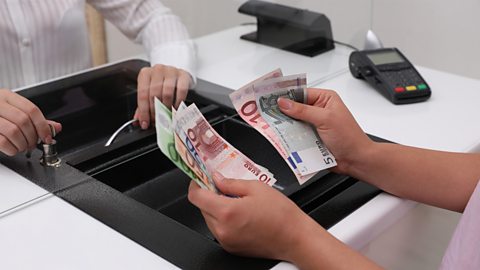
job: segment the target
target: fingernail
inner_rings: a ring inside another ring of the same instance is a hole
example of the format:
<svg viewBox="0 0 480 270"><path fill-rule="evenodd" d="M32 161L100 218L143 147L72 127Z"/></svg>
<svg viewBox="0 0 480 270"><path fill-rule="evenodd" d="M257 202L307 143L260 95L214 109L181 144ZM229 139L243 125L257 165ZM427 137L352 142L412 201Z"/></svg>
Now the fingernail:
<svg viewBox="0 0 480 270"><path fill-rule="evenodd" d="M291 109L293 105L293 101L289 99L283 98L279 98L277 102L280 108L285 110L289 110Z"/></svg>
<svg viewBox="0 0 480 270"><path fill-rule="evenodd" d="M146 129L148 128L148 122L144 121L142 121L141 124L141 128L145 130Z"/></svg>
<svg viewBox="0 0 480 270"><path fill-rule="evenodd" d="M217 172L214 172L212 178L213 176L214 181L222 181L224 178L225 177L221 174Z"/></svg>
<svg viewBox="0 0 480 270"><path fill-rule="evenodd" d="M49 135L45 137L44 142L44 143L49 144L53 143L52 142L52 137L53 136Z"/></svg>

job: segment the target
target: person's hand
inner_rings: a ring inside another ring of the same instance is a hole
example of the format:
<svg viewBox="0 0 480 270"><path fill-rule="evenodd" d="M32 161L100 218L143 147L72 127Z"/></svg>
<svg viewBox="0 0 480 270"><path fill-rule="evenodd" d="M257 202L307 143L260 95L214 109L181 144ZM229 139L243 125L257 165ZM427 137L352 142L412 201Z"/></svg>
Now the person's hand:
<svg viewBox="0 0 480 270"><path fill-rule="evenodd" d="M297 250L299 245L305 238L305 234L313 232L308 228L322 229L315 222L284 195L270 186L255 180L250 181L242 180L223 179L221 175L215 174L214 178L217 188L223 193L234 197L216 194L211 191L202 189L192 181L190 185L188 197L190 201L200 209L210 230L223 247L228 251L234 254L292 261L293 257L292 251Z"/></svg>
<svg viewBox="0 0 480 270"><path fill-rule="evenodd" d="M5 89L0 89L0 151L9 156L13 156L20 152L32 149L36 146L39 140L48 143L52 143L52 136L49 124L53 126L58 134L61 130L61 124L51 121L46 120L39 108L27 99L17 94Z"/></svg>
<svg viewBox="0 0 480 270"><path fill-rule="evenodd" d="M200 209L208 227L226 251L239 255L267 258L288 261L293 263L302 269L381 269L366 258L354 251L331 235L285 196L271 187L258 181L223 179L222 175L214 174L214 180L218 189L228 196L220 195L208 190L202 189L193 181L190 182L188 197L190 201Z"/></svg>
<svg viewBox="0 0 480 270"><path fill-rule="evenodd" d="M361 153L370 147L373 142L368 137L362 130L352 115L336 92L329 90L307 88L308 97L307 104L298 103L284 98L278 99L278 105L282 112L291 117L300 120L311 123L316 129L322 140L335 157L337 162L337 167L332 170L341 173L347 173L349 166L359 158Z"/></svg>
<svg viewBox="0 0 480 270"><path fill-rule="evenodd" d="M146 130L155 119L155 115L154 98L157 97L165 104L167 108L173 107L178 108L180 102L186 98L192 79L189 73L183 70L171 66L159 65L154 65L156 66L141 69L138 78L137 102L138 106L134 118L139 120L140 126Z"/></svg>

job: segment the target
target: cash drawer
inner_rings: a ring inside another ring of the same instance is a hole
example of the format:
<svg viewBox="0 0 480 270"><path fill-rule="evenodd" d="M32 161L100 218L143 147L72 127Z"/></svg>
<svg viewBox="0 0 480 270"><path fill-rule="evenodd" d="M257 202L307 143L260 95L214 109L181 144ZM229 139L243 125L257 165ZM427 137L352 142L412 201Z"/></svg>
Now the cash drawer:
<svg viewBox="0 0 480 270"><path fill-rule="evenodd" d="M189 181L188 177L157 149L154 129L145 131L132 127L120 135L109 148L104 146L110 134L123 123L132 118L136 105L136 76L140 69L149 64L136 59L24 90L19 92L34 101L49 117L62 123L65 130L57 137L59 154L63 162L60 168L45 168L37 162L25 162L25 157L1 158L2 163L58 196L172 263L183 269L269 269L278 262L270 260L240 257L226 253L210 233L198 209L188 202L187 196ZM289 197L322 226L329 228L378 194L379 190L350 177L325 171L321 172L301 187L293 174L277 152L263 136L242 121L232 108L227 95L231 90L200 80L197 87L190 91L186 102L195 102L207 119L221 136L257 163L269 169L277 179L275 187ZM32 161L40 156L40 150L33 153Z"/></svg>

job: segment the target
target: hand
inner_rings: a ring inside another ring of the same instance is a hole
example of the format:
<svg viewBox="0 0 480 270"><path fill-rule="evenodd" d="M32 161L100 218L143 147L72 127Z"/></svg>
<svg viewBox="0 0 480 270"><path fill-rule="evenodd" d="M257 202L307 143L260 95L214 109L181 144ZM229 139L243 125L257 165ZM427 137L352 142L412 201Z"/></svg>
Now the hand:
<svg viewBox="0 0 480 270"><path fill-rule="evenodd" d="M190 184L188 197L190 201L200 209L210 230L223 247L229 252L241 255L275 259L288 261L293 263L302 269L381 269L366 258L354 251L331 235L281 193L267 185L257 181L222 179L221 175L215 174L214 178L217 188L223 193L233 197L216 194L211 191L202 189L192 181Z"/></svg>
<svg viewBox="0 0 480 270"><path fill-rule="evenodd" d="M189 73L181 69L178 69L174 67L162 65L155 65L155 66L141 69L138 78L138 89L137 100L138 106L134 118L139 120L140 125L143 129L147 129L150 125L150 123L155 121L154 97L158 97L169 109L173 106L177 109L180 103L186 98L192 79Z"/></svg>
<svg viewBox="0 0 480 270"><path fill-rule="evenodd" d="M291 201L281 193L267 185L258 181L223 179L221 175L215 174L214 178L217 188L223 193L235 197L229 197L221 195L202 189L192 181L189 188L188 198L195 205L200 208L208 226L219 242L226 250L235 254L293 261L292 253L304 238L303 232L311 232L306 226L322 229L311 218L302 211Z"/></svg>
<svg viewBox="0 0 480 270"><path fill-rule="evenodd" d="M300 120L311 123L316 129L320 137L335 157L337 162L337 167L333 169L336 172L343 173L347 173L348 167L359 158L359 154L368 149L373 143L363 131L336 92L329 90L315 89L311 88L307 90L308 96L307 104L302 104L283 98L278 99L278 104L282 112L291 117Z"/></svg>
<svg viewBox="0 0 480 270"><path fill-rule="evenodd" d="M27 99L17 94L5 89L0 89L0 151L10 156L13 156L20 152L32 149L37 145L39 139L46 143L52 143L52 137L49 125L50 123L55 129L57 133L61 131L61 124L51 121L46 120L39 108Z"/></svg>

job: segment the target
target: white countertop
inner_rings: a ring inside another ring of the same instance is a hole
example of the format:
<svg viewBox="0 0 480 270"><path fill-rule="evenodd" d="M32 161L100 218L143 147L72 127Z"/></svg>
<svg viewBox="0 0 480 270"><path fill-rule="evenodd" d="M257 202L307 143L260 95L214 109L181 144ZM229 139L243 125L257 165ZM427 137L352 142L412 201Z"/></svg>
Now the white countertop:
<svg viewBox="0 0 480 270"><path fill-rule="evenodd" d="M80 270L89 269L178 269L177 267L112 229L59 198L49 194L24 207L0 216L0 269L18 270L33 269L76 269Z"/></svg>
<svg viewBox="0 0 480 270"><path fill-rule="evenodd" d="M4 213L12 210L16 207L20 205L25 204L37 198L49 193L49 192L27 180L13 171L9 169L2 164L0 164L0 216Z"/></svg>
<svg viewBox="0 0 480 270"><path fill-rule="evenodd" d="M337 44L335 50L331 50L314 57L305 56L240 39L241 35L254 31L257 26L239 26L202 37L195 40L199 59L199 68L197 73L197 77L223 86L234 90L239 88L262 75L280 67L285 75L289 75L303 73L307 73L307 82L309 85L316 84L333 76L335 76L348 70L348 58L352 50L350 48Z"/></svg>
<svg viewBox="0 0 480 270"><path fill-rule="evenodd" d="M478 122L480 114L480 81L423 67L416 68L431 87L432 95L428 101L418 103L401 105L394 105L364 81L353 78L349 71L337 77L314 86L320 88L332 89L338 92L361 126L366 132L401 144L438 150L465 152L474 152L480 150L480 126Z"/></svg>

